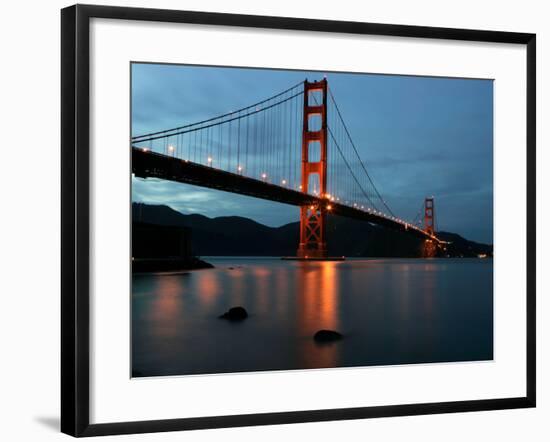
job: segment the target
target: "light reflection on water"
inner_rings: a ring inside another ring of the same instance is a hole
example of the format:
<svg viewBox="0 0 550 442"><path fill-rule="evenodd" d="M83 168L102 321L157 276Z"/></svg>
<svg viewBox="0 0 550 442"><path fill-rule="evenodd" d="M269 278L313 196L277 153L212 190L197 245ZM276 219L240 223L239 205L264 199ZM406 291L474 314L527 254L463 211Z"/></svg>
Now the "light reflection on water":
<svg viewBox="0 0 550 442"><path fill-rule="evenodd" d="M145 274L133 276L132 312L132 362L135 375L140 376L315 368L492 359L493 324L492 261L472 259L450 260L384 259L314 262L282 261L276 258L230 258L206 258L217 268L176 274ZM237 304L245 307L251 316L242 323L231 323L217 318L221 314ZM332 344L318 345L311 337L319 329L337 330L345 335L343 340Z"/></svg>

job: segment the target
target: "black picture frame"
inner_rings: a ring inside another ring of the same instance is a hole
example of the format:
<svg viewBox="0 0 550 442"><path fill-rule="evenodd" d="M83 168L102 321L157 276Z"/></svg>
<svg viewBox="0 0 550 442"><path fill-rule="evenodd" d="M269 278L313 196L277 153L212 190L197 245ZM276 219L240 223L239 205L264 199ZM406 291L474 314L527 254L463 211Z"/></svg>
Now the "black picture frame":
<svg viewBox="0 0 550 442"><path fill-rule="evenodd" d="M61 273L61 431L73 436L91 436L275 424L475 411L534 407L536 403L536 313L535 273L536 263L536 176L536 34L398 25L200 12L87 5L74 5L61 11ZM316 31L339 33L505 43L525 45L527 54L526 70L527 78L527 128L526 132L527 152L527 290L526 395L522 397L350 408L143 421L90 424L89 404L90 320L89 266L90 234L89 106L90 18L101 18L276 29Z"/></svg>

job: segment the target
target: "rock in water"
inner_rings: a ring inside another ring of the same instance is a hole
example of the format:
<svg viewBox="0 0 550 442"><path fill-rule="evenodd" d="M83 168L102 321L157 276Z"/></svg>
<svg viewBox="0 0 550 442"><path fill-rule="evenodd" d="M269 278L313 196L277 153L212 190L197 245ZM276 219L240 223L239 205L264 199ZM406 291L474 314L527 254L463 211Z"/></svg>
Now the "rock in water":
<svg viewBox="0 0 550 442"><path fill-rule="evenodd" d="M233 307L228 310L227 312L220 316L220 318L225 319L227 319L233 321L241 321L247 318L248 314L246 310L242 307L240 306L236 306L238 307Z"/></svg>
<svg viewBox="0 0 550 442"><path fill-rule="evenodd" d="M315 333L314 338L315 341L320 343L337 341L343 338L342 334L336 331L330 330L320 330Z"/></svg>

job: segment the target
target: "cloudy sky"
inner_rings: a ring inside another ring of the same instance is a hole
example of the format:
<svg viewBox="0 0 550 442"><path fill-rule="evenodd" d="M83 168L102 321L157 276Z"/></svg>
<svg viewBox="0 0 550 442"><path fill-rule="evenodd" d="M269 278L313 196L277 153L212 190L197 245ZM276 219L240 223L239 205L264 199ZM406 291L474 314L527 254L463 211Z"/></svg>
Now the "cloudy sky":
<svg viewBox="0 0 550 442"><path fill-rule="evenodd" d="M360 154L383 197L396 215L406 219L414 219L425 196L436 197L437 229L458 233L469 239L489 243L493 241L493 86L492 80L457 79L404 76L293 71L145 64L132 64L132 136L195 122L252 104L284 90L306 78L312 81L327 76L329 84ZM201 213L211 217L233 215L245 216L267 225L276 226L298 220L299 208L204 188L157 180L133 178L132 201L156 204L166 204L184 213Z"/></svg>

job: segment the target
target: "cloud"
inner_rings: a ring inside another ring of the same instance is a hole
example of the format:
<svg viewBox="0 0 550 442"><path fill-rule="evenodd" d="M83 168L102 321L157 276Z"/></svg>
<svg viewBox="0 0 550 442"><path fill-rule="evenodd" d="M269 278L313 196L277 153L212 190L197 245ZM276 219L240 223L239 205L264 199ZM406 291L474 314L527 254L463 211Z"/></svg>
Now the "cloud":
<svg viewBox="0 0 550 442"><path fill-rule="evenodd" d="M185 214L197 213L213 218L221 216L239 215L248 217L269 226L280 226L299 219L299 212L297 207L254 198L222 191L185 184L152 179L134 178L132 180L132 201L150 204L159 204L166 205Z"/></svg>

